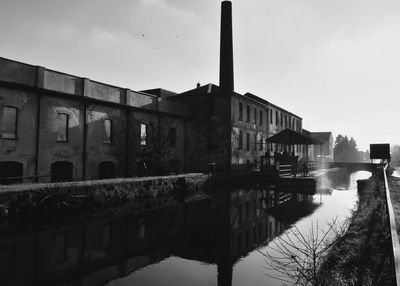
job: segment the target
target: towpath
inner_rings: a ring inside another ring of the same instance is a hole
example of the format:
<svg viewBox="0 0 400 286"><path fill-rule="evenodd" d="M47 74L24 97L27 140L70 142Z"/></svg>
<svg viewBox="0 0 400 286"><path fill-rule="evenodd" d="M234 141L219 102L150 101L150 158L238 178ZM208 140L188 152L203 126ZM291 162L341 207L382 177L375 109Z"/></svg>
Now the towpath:
<svg viewBox="0 0 400 286"><path fill-rule="evenodd" d="M388 178L388 182L390 193L390 195L392 203L395 216L397 233L400 235L400 177L396 176L391 176L393 177Z"/></svg>

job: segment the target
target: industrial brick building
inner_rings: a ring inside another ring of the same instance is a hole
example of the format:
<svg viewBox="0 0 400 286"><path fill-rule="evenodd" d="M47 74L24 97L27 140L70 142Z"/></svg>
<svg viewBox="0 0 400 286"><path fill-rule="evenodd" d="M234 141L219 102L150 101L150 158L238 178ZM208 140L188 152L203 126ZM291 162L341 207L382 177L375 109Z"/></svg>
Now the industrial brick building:
<svg viewBox="0 0 400 286"><path fill-rule="evenodd" d="M302 132L302 118L251 93L240 94L234 91L231 2L223 0L221 20L220 85L207 84L182 93L177 93L158 88L139 92L40 67L0 58L0 179L17 177L16 181L31 182L40 182L74 180L88 180L101 178L128 177L141 175L201 171L207 171L207 163L214 162L218 171L226 171L257 168L261 157L271 146L266 146L265 139L286 128ZM291 151L302 157L302 148L296 146Z"/></svg>
<svg viewBox="0 0 400 286"><path fill-rule="evenodd" d="M187 122L190 118L190 112L187 107L156 96L109 85L39 67L0 58L0 177L25 177L25 181L87 180L100 178L138 176L138 161L145 160L162 163L172 172L186 172Z"/></svg>
<svg viewBox="0 0 400 286"><path fill-rule="evenodd" d="M193 118L190 124L189 148L188 161L189 169L193 171L203 171L208 162L215 162L217 171L251 169L258 167L260 158L268 150L274 150L275 146L269 146L265 143L265 139L287 128L302 132L302 118L284 109L250 93L240 94L233 91L231 96L226 96L220 87L213 84L207 84L179 94L160 89L146 90L145 92L159 96L168 95L169 100L188 106L193 112ZM301 157L301 149L299 145L294 150L290 150Z"/></svg>

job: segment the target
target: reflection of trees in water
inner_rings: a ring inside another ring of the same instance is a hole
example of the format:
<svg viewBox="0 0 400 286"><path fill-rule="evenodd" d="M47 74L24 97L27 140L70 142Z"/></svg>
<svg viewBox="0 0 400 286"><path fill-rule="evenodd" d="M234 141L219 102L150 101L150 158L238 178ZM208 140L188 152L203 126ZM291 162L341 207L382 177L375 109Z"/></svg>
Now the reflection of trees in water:
<svg viewBox="0 0 400 286"><path fill-rule="evenodd" d="M344 233L347 228L347 223L340 225L337 222L337 217L328 226L327 230L319 227L318 222L315 224L312 222L308 232L302 232L296 225L274 241L273 245L269 246L268 250L260 253L265 257L265 261L267 265L266 269L273 272L264 273L270 277L286 282L293 283L296 285L323 285L321 275L318 271L322 264L326 255Z"/></svg>
<svg viewBox="0 0 400 286"><path fill-rule="evenodd" d="M322 176L317 179L317 192L320 193L327 194L331 194L333 189L340 190L348 190L350 186L351 182L351 175L347 170L343 170L343 169L336 172L329 173L329 175L324 175Z"/></svg>

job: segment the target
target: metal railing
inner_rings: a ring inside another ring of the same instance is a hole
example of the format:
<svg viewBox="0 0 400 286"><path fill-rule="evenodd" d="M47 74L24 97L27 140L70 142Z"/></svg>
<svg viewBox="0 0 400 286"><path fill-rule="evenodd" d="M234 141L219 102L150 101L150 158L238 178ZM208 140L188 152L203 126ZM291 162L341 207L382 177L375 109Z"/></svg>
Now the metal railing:
<svg viewBox="0 0 400 286"><path fill-rule="evenodd" d="M400 286L400 244L399 237L397 232L395 219L392 202L391 201L389 188L386 173L388 166L387 164L383 169L383 173L385 186L385 190L386 200L389 218L389 222L391 238L393 252L394 266L395 266L396 284L398 286Z"/></svg>
<svg viewBox="0 0 400 286"><path fill-rule="evenodd" d="M279 175L280 177L291 176L292 174L292 166L290 165L280 165L279 168Z"/></svg>

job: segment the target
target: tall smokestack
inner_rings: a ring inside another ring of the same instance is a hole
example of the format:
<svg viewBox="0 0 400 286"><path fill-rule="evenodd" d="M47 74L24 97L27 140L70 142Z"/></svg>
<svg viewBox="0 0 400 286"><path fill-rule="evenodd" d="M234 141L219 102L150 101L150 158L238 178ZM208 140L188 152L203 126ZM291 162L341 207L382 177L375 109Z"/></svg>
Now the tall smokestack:
<svg viewBox="0 0 400 286"><path fill-rule="evenodd" d="M233 58L233 51L232 28L232 3L229 1L223 1L221 5L221 24L220 47L220 82L219 84L223 91L227 91L229 92L234 90L234 81Z"/></svg>

